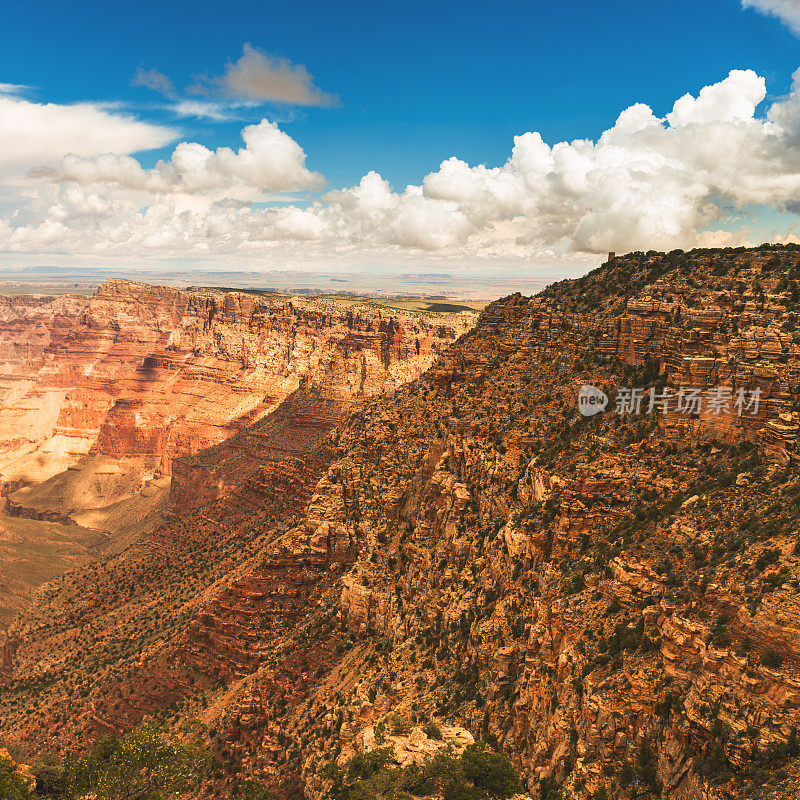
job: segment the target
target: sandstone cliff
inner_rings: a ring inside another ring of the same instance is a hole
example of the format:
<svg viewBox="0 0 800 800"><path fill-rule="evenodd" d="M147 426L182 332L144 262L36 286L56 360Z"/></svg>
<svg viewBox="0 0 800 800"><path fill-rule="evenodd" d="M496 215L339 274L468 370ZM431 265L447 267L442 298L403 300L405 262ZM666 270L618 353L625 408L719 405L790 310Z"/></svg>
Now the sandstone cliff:
<svg viewBox="0 0 800 800"><path fill-rule="evenodd" d="M7 455L0 464L4 481L37 482L76 462L76 457L90 450L114 458L147 457L156 473L169 475L174 457L194 454L218 442L273 409L304 380L323 385L342 401L398 387L429 366L438 351L471 326L473 319L468 313L428 317L372 308L346 308L299 298L264 297L238 293L193 292L110 279L91 297L0 297L0 354L4 363L0 440Z"/></svg>
<svg viewBox="0 0 800 800"><path fill-rule="evenodd" d="M2 606L19 607L30 590L72 565L68 551L95 531L106 537L94 550L79 545L85 561L102 552L119 552L163 520L163 516L218 497L241 484L260 463L261 449L246 436L233 439L222 451L213 450L281 406L286 399L313 385L319 402L306 402L305 412L294 406L295 443L300 454L306 451L302 438L339 421L350 401L376 393L390 393L425 370L441 350L475 322L471 313L430 315L320 300L228 292L186 291L110 279L91 297L0 297L0 484L5 512L14 517L68 526L64 548L50 551L54 570L22 570L11 558L0 567L0 624L9 620ZM30 525L24 545L35 551L52 538L47 527ZM212 457L192 459L204 451Z"/></svg>

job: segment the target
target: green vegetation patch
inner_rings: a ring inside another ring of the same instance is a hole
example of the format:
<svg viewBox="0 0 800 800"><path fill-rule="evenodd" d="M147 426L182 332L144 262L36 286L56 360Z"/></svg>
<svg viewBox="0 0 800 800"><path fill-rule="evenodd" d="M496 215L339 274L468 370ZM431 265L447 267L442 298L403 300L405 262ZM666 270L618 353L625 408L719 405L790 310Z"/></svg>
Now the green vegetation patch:
<svg viewBox="0 0 800 800"><path fill-rule="evenodd" d="M492 798L508 798L521 790L519 775L507 754L492 750L482 743L477 742L468 746L460 757L450 748L442 748L422 765L412 764L406 767L396 766L394 747L384 747L352 757L342 769L331 761L324 769L322 775L333 783L330 795L336 800L408 800L415 797L443 794L444 800L488 800Z"/></svg>

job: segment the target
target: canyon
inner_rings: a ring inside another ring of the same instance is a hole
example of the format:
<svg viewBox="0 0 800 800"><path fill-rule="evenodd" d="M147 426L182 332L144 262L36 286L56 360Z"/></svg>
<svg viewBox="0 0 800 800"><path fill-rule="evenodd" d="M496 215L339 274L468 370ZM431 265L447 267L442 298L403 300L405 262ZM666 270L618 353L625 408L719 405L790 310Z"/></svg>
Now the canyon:
<svg viewBox="0 0 800 800"><path fill-rule="evenodd" d="M89 507L108 524L110 550L45 582L7 628L0 699L3 739L25 761L79 749L152 718L177 731L188 720L199 720L217 766L197 797L235 797L243 777L286 799L342 796L339 770L387 742L399 768L478 739L509 754L533 800L654 797L694 800L797 797L800 790L800 475L796 445L800 422L800 246L636 253L615 257L582 278L555 283L534 297L511 295L487 306L476 321L467 314L435 319L289 307L266 311L251 296L211 296L109 283L92 299L63 298L31 306L42 318L27 327L6 309L7 408L6 495L14 520L82 528ZM145 495L102 467L131 462L125 471L161 493L158 523L137 525ZM577 399L587 385L609 398L604 412L582 416ZM101 507L79 480L89 462L113 503ZM47 366L62 349L99 355L71 366ZM211 384L220 395L211 404L188 401ZM39 434L34 423L46 413L63 423ZM31 384L34 364L48 381ZM679 406L693 392L704 404ZM184 398L167 411L165 396Z"/></svg>
<svg viewBox="0 0 800 800"><path fill-rule="evenodd" d="M120 552L172 514L226 494L261 461L299 457L315 447L317 434L339 421L351 401L377 392L390 393L425 370L437 353L475 322L471 313L425 315L324 300L229 292L189 291L109 279L93 296L0 296L0 490L5 513L0 517L2 560L0 580L0 624L25 605L37 585L101 555ZM296 430L287 450L269 454L269 440L263 438L236 461L236 446L247 447L242 431L273 413L283 420L294 415ZM214 453L212 468L197 454ZM314 396L303 412L301 396ZM212 448L224 444L226 458Z"/></svg>

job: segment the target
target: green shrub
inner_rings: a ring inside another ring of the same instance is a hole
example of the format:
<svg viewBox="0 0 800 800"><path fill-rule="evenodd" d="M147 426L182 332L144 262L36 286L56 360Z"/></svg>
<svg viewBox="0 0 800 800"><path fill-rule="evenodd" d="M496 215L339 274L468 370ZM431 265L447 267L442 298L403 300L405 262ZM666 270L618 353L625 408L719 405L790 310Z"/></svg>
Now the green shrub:
<svg viewBox="0 0 800 800"><path fill-rule="evenodd" d="M657 758L648 740L644 740L639 747L638 758L638 776L640 781L651 789L655 794L659 789L660 783L657 776Z"/></svg>
<svg viewBox="0 0 800 800"><path fill-rule="evenodd" d="M250 779L239 785L236 791L236 797L242 800L271 800L273 796L269 790L264 787L256 780Z"/></svg>
<svg viewBox="0 0 800 800"><path fill-rule="evenodd" d="M466 748L462 756L456 756L451 747L442 747L420 767L416 763L404 768L394 765L395 754L392 747L381 748L353 757L342 769L332 760L321 771L321 775L332 783L330 794L334 800L410 800L414 797L441 795L447 800L486 800L490 798L508 798L520 789L519 776L506 755L492 751L479 742Z"/></svg>
<svg viewBox="0 0 800 800"><path fill-rule="evenodd" d="M635 772L633 766L630 761L625 761L622 766L618 778L618 782L621 788L625 789L632 783L635 777Z"/></svg>
<svg viewBox="0 0 800 800"><path fill-rule="evenodd" d="M482 792L473 785L471 785L462 777L455 777L445 787L443 795L443 800L481 800L484 796Z"/></svg>
<svg viewBox="0 0 800 800"><path fill-rule="evenodd" d="M544 800L565 800L565 796L563 791L557 783L551 779L546 779L540 782L540 797Z"/></svg>
<svg viewBox="0 0 800 800"><path fill-rule="evenodd" d="M384 744L386 740L386 723L382 720L375 724L373 729L376 742L380 745Z"/></svg>
<svg viewBox="0 0 800 800"><path fill-rule="evenodd" d="M728 628L730 621L728 615L723 613L719 616L714 625L711 632L710 641L713 646L722 648L730 646L731 640Z"/></svg>
<svg viewBox="0 0 800 800"><path fill-rule="evenodd" d="M708 751L700 761L698 765L698 771L704 776L713 780L724 780L730 778L730 766L726 754L723 740L717 739L711 746Z"/></svg>
<svg viewBox="0 0 800 800"><path fill-rule="evenodd" d="M0 756L0 796L5 800L27 800L32 797L28 782L16 772L17 765L11 759Z"/></svg>
<svg viewBox="0 0 800 800"><path fill-rule="evenodd" d="M390 721L392 733L396 735L407 735L411 732L413 725L412 720L407 716L395 713L391 716Z"/></svg>
<svg viewBox="0 0 800 800"><path fill-rule="evenodd" d="M385 768L391 763L395 755L393 747L382 747L369 752L356 755L346 764L346 773L348 778L358 780L369 778Z"/></svg>
<svg viewBox="0 0 800 800"><path fill-rule="evenodd" d="M199 731L196 727L186 729L187 741L172 738L157 724L148 722L134 728L119 739L101 740L90 753L80 758L68 753L64 762L64 795L68 800L92 793L99 800L127 800L131 798L154 798L184 792L201 780L207 769L212 756L201 746Z"/></svg>
<svg viewBox="0 0 800 800"><path fill-rule="evenodd" d="M762 663L767 667L775 670L780 669L783 664L784 659L779 653L773 650L768 650L761 658Z"/></svg>
<svg viewBox="0 0 800 800"><path fill-rule="evenodd" d="M63 790L63 770L60 764L48 761L31 765L31 771L36 780L36 795L51 798L61 798Z"/></svg>
<svg viewBox="0 0 800 800"><path fill-rule="evenodd" d="M438 725L433 722L428 722L423 726L423 731L429 739L438 740L442 740L443 736L441 731Z"/></svg>
<svg viewBox="0 0 800 800"><path fill-rule="evenodd" d="M509 797L518 792L520 785L519 776L507 754L489 750L481 743L476 743L468 746L465 750L462 757L465 775L479 788L485 790L490 796L503 798Z"/></svg>

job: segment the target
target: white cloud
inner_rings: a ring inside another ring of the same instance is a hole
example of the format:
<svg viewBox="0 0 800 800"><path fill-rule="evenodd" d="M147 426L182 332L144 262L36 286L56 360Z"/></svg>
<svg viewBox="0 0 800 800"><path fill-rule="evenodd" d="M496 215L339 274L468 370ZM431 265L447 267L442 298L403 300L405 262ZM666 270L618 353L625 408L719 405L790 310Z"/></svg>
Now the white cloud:
<svg viewBox="0 0 800 800"><path fill-rule="evenodd" d="M772 15L777 17L792 30L797 34L800 34L800 0L742 0L742 8L753 8L762 13Z"/></svg>
<svg viewBox="0 0 800 800"><path fill-rule="evenodd" d="M306 169L303 149L274 123L264 120L258 124L245 127L241 133L246 146L235 151L225 146L213 151L197 143L182 142L175 149L169 161L160 161L153 170L145 170L133 157L108 154L85 158L70 154L64 157L56 168L35 170L33 175L49 178L52 182L84 185L105 184L110 188L147 192L155 195L176 194L217 196L221 192L233 196L243 190L246 197L262 192L283 192L301 189L319 189L324 183L322 176Z"/></svg>
<svg viewBox="0 0 800 800"><path fill-rule="evenodd" d="M34 165L53 164L69 152L83 157L111 151L126 154L160 147L177 138L173 129L141 121L125 115L108 111L95 104L85 103L66 105L34 103L16 96L0 94L0 177L19 173Z"/></svg>
<svg viewBox="0 0 800 800"><path fill-rule="evenodd" d="M176 100L174 104L168 106L167 108L179 117L188 117L202 119L206 119L217 122L229 121L237 118L230 105L216 102L209 102L191 99L185 99L181 100Z"/></svg>
<svg viewBox="0 0 800 800"><path fill-rule="evenodd" d="M516 136L509 159L500 166L474 165L452 156L419 183L396 192L378 173L370 172L355 185L300 202L284 195L286 202L268 207L251 204L269 194L317 189L323 178L307 169L303 150L293 139L266 120L243 129L245 148L211 150L197 143L179 143L170 159L147 171L130 155L66 156L55 169L39 171L43 179L35 197L0 227L0 248L13 252L58 252L137 255L149 253L203 255L278 256L297 254L320 260L390 259L422 254L427 259L492 263L529 262L563 252L593 253L745 242L748 230L724 231L725 207L769 206L789 210L800 196L800 88L797 77L791 93L759 115L766 93L765 81L751 70L733 70L724 80L678 99L663 119L641 102L622 111L615 124L595 141L581 139L548 145L536 131Z"/></svg>
<svg viewBox="0 0 800 800"><path fill-rule="evenodd" d="M6 83L0 82L0 94L10 94L14 95L19 94L31 88L29 86L11 83Z"/></svg>
<svg viewBox="0 0 800 800"><path fill-rule="evenodd" d="M672 111L665 116L672 129L690 125L711 125L721 123L751 120L757 107L766 96L766 81L751 70L733 70L725 81L709 86L703 87L696 98L688 93L676 101Z"/></svg>
<svg viewBox="0 0 800 800"><path fill-rule="evenodd" d="M285 58L265 53L249 44L244 44L242 56L236 61L228 63L222 76L198 83L195 89L201 92L217 89L227 96L262 102L275 102L293 105L314 106L332 106L338 101L336 97L315 87L312 76L304 65L295 64Z"/></svg>

